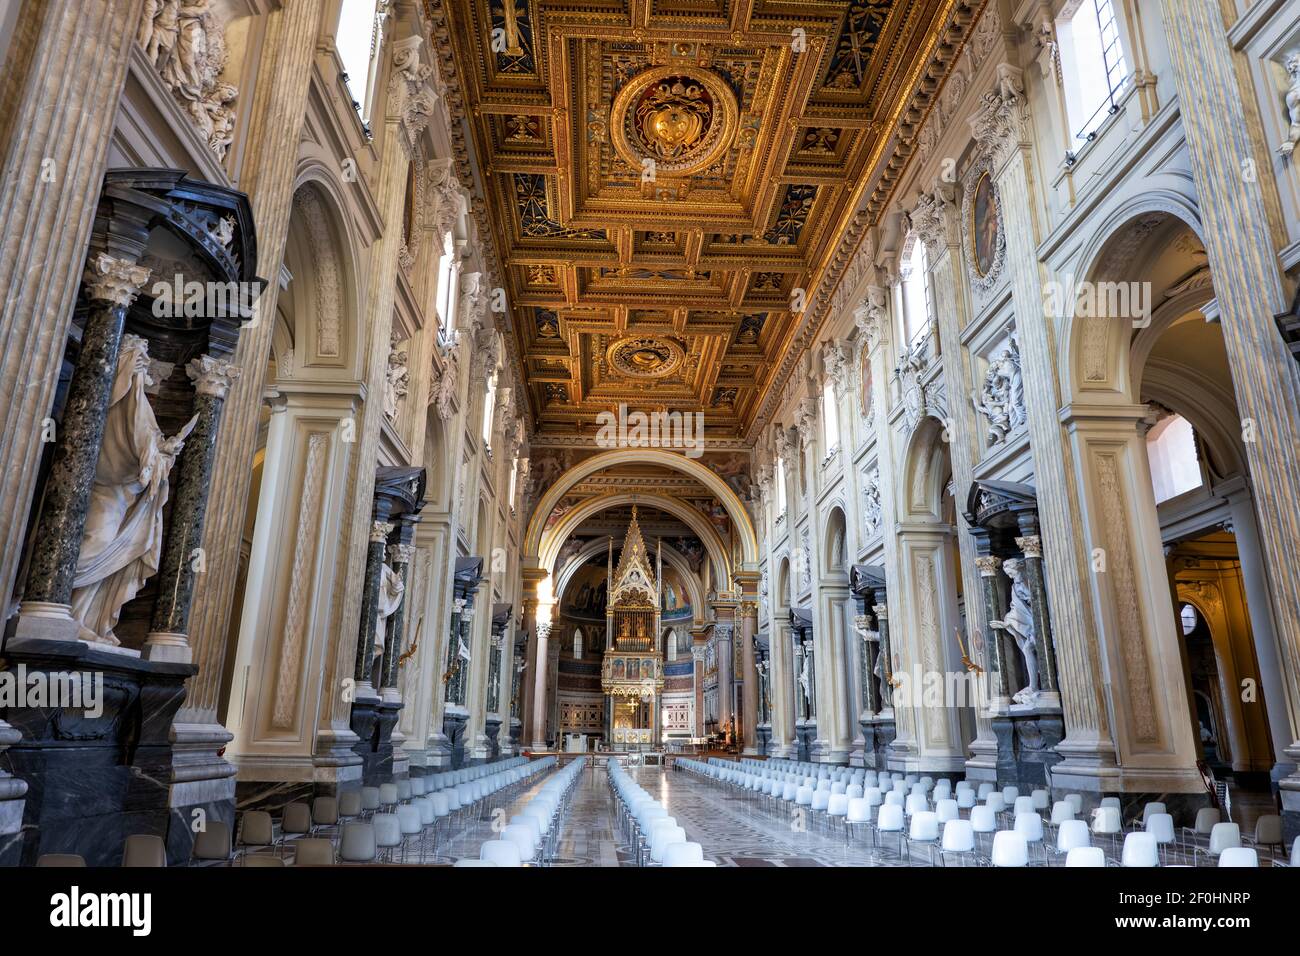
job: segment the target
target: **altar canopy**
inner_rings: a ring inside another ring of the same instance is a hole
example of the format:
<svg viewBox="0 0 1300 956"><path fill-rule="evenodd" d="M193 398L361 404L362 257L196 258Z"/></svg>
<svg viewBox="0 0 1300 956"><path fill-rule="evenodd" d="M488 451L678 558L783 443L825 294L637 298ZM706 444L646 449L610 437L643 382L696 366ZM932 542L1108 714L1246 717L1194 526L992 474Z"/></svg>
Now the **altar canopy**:
<svg viewBox="0 0 1300 956"><path fill-rule="evenodd" d="M659 698L664 685L663 658L659 643L661 616L662 546L652 569L634 506L616 570L613 566L612 538L610 543L606 632L609 636L602 667L602 687L605 697L606 739L616 747L658 745L661 732Z"/></svg>

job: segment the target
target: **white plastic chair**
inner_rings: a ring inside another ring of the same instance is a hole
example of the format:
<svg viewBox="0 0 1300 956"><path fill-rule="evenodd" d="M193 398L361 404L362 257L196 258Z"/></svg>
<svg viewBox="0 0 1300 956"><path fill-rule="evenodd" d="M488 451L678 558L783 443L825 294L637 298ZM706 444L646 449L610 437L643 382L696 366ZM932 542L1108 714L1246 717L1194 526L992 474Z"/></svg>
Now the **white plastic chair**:
<svg viewBox="0 0 1300 956"><path fill-rule="evenodd" d="M1019 832L1002 830L994 834L991 857L991 864L996 867L1023 867L1028 865L1028 846L1023 836Z"/></svg>

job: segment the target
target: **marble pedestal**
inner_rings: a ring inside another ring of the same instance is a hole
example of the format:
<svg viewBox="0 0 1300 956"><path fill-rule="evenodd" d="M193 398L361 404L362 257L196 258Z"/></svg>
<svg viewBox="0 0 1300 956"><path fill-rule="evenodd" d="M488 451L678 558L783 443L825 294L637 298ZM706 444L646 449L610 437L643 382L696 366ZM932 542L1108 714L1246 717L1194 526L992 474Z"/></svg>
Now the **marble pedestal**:
<svg viewBox="0 0 1300 956"><path fill-rule="evenodd" d="M193 665L143 660L135 655L99 649L83 642L12 638L5 650L5 662L12 670L23 664L28 674L71 675L100 688L98 705L90 710L59 706L7 708L6 719L22 737L0 755L0 768L27 783L17 861L30 866L44 853L76 853L91 866L119 866L128 834L155 834L166 841L169 865L188 861L191 837L189 807L172 807L173 753L172 722L186 696L185 681L197 671ZM233 822L233 802L204 800L196 801L212 817Z"/></svg>
<svg viewBox="0 0 1300 956"><path fill-rule="evenodd" d="M769 756L772 742L772 734L770 725L759 725L756 729L756 748L758 755L765 756Z"/></svg>
<svg viewBox="0 0 1300 956"><path fill-rule="evenodd" d="M465 765L466 751L466 732L468 720L467 714L453 712L449 709L444 715L443 722L443 733L448 742L451 769L459 769Z"/></svg>
<svg viewBox="0 0 1300 956"><path fill-rule="evenodd" d="M360 739L353 751L362 759L362 785L367 786L377 786L382 783L392 782L396 774L392 733L397 723L402 706L400 702L388 701L367 697L353 701L350 726Z"/></svg>
<svg viewBox="0 0 1300 956"><path fill-rule="evenodd" d="M805 762L813 761L816 739L816 723L801 722L796 725L794 743L796 754L794 759Z"/></svg>
<svg viewBox="0 0 1300 956"><path fill-rule="evenodd" d="M997 745L996 766L996 782L999 787L1010 785L1017 786L1022 794L1048 787L1048 770L1063 758L1054 749L1064 736L1063 720L1059 710L1024 709L1021 713L1014 706L1010 713L994 716L991 721Z"/></svg>
<svg viewBox="0 0 1300 956"><path fill-rule="evenodd" d="M886 769L889 748L896 736L896 725L892 717L877 716L859 722L864 740L862 752L863 766L869 769L882 770Z"/></svg>
<svg viewBox="0 0 1300 956"><path fill-rule="evenodd" d="M501 726L500 718L488 716L485 722L485 734L488 744L488 754L486 759L490 762L499 759L501 755L501 748L499 737Z"/></svg>

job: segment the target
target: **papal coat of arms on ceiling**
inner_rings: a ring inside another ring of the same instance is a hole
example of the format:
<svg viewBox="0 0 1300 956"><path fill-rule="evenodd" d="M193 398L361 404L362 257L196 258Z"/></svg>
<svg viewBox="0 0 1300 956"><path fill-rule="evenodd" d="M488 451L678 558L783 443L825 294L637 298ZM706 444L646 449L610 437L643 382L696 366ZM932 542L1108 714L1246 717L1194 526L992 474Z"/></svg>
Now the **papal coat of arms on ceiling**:
<svg viewBox="0 0 1300 956"><path fill-rule="evenodd" d="M674 65L647 70L636 76L619 92L612 105L610 126L615 147L622 158L635 169L643 169L652 163L656 175L684 176L703 169L714 163L733 141L738 121L738 109L734 93L724 80L708 70Z"/></svg>

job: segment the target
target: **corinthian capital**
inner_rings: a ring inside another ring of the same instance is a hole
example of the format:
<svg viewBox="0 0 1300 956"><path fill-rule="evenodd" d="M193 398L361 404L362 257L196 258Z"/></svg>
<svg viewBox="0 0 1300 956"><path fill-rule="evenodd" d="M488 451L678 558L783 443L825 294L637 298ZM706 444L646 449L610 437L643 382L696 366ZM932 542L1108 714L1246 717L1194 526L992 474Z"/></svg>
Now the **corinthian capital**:
<svg viewBox="0 0 1300 956"><path fill-rule="evenodd" d="M104 302L117 307L127 307L136 299L141 289L150 276L150 269L129 260L116 258L101 252L88 262L83 277L87 297L92 301Z"/></svg>
<svg viewBox="0 0 1300 956"><path fill-rule="evenodd" d="M974 139L998 166L1027 138L1027 117L1021 69L1005 64L998 65L998 85L984 94L974 116L970 120Z"/></svg>
<svg viewBox="0 0 1300 956"><path fill-rule="evenodd" d="M854 312L855 324L865 337L868 349L874 349L879 342L887 320L887 312L888 292L881 286L869 286L866 290L866 297Z"/></svg>
<svg viewBox="0 0 1300 956"><path fill-rule="evenodd" d="M192 360L186 367L187 374L194 383L197 394L223 399L227 396L229 389L242 373L241 368L226 361L207 355L202 355Z"/></svg>

